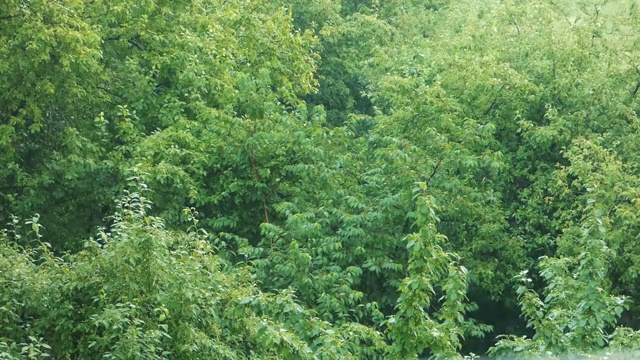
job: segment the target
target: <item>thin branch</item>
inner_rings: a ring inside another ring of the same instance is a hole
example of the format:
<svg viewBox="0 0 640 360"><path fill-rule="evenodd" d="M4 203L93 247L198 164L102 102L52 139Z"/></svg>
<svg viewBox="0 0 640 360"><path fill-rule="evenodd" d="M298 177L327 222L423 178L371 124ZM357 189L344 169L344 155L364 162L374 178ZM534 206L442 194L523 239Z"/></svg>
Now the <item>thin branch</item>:
<svg viewBox="0 0 640 360"><path fill-rule="evenodd" d="M250 147L250 152L249 159L252 169L255 181L261 183L262 183L262 180L257 169L254 156L255 152L254 146L252 143ZM270 223L269 219L268 206L267 196L263 195L262 197L264 209L264 214L266 224ZM252 138L256 131L256 130L254 127L252 134ZM273 247L273 241L271 238L271 244Z"/></svg>
<svg viewBox="0 0 640 360"><path fill-rule="evenodd" d="M145 49L138 43L132 39L129 39L128 42L130 44L137 48L137 49L141 51L145 51Z"/></svg>
<svg viewBox="0 0 640 360"><path fill-rule="evenodd" d="M124 99L124 97L115 93L112 92L106 88L101 86L98 86L97 88L112 96L116 97L120 99Z"/></svg>
<svg viewBox="0 0 640 360"><path fill-rule="evenodd" d="M482 116L487 116L494 108L497 104L497 102L498 98L496 97L492 102L489 107L485 110ZM506 86L506 84L503 84L497 92L499 95Z"/></svg>
<svg viewBox="0 0 640 360"><path fill-rule="evenodd" d="M252 143L251 148L251 153L249 157L249 159L254 175L254 177L257 182L262 182L262 181L259 175L255 162L254 153L254 148ZM265 222L268 224L270 223L269 219L268 206L267 197L263 195L262 198L263 202ZM273 238L269 237L271 248L273 248L274 244Z"/></svg>
<svg viewBox="0 0 640 360"><path fill-rule="evenodd" d="M519 26L515 20L515 19L512 15L511 20L512 24L516 27L517 33L519 35L521 35L521 31Z"/></svg>
<svg viewBox="0 0 640 360"><path fill-rule="evenodd" d="M132 38L133 39L127 39L127 42L132 46L136 48L141 51L146 51L144 47L139 42ZM103 40L108 41L118 41L122 39L122 35L117 35L119 36L109 37L108 37Z"/></svg>
<svg viewBox="0 0 640 360"><path fill-rule="evenodd" d="M431 174L428 178L425 183L430 186L430 182L434 177L439 169L439 168L443 161L443 158L440 158L438 162L434 168Z"/></svg>
<svg viewBox="0 0 640 360"><path fill-rule="evenodd" d="M560 6L554 2L552 2L552 5L555 7L560 11L564 18L570 26L574 26L577 21L577 17L576 20L573 24L570 20L565 10L565 8Z"/></svg>
<svg viewBox="0 0 640 360"><path fill-rule="evenodd" d="M4 16L0 17L0 21L9 20L23 16L25 14L20 14L22 15L16 15Z"/></svg>
<svg viewBox="0 0 640 360"><path fill-rule="evenodd" d="M633 96L635 96L637 95L639 90L640 90L640 82L639 80L633 92ZM640 66L635 66L636 73L637 72L640 76Z"/></svg>
<svg viewBox="0 0 640 360"><path fill-rule="evenodd" d="M483 114L483 116L487 116L495 106L497 101L497 99L494 99L490 105L487 109Z"/></svg>

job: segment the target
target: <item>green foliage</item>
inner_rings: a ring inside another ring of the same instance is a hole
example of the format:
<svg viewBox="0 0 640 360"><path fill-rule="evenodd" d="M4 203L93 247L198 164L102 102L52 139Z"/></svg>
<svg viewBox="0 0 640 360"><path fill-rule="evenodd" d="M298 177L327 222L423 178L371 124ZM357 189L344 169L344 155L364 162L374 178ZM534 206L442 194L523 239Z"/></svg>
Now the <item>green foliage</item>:
<svg viewBox="0 0 640 360"><path fill-rule="evenodd" d="M616 264L615 253L609 246L617 246L617 240L607 235L616 224L610 219L612 203L610 187L618 186L615 175L620 165L612 155L595 144L578 138L574 147L565 153L571 162L569 167L559 170L559 185L563 185L562 180L567 180L570 173L572 185L585 190L576 200L585 205L574 204L569 222L557 242L558 248L556 258L542 257L539 262L540 275L546 283L542 300L528 285L531 280L524 271L519 278L521 284L517 291L524 316L535 333L531 339L512 336L498 342L492 350L493 354L517 354L537 355L590 352L600 349L611 343L617 348L626 350L635 348L634 339L639 335L630 328L615 327L622 313L630 307L626 296L612 294L609 271L612 263ZM560 186L562 194L571 191Z"/></svg>
<svg viewBox="0 0 640 360"><path fill-rule="evenodd" d="M399 289L400 295L398 301L396 315L388 320L390 337L394 343L389 349L390 357L404 359L415 357L428 349L432 353L434 358L451 358L457 355L462 335L461 326L465 309L464 302L466 298L467 284L466 278L467 270L456 265L455 255L445 252L440 244L447 238L437 233L436 223L439 219L435 216L434 199L425 194L427 185L422 182L416 192L417 207L415 217L420 232L407 236L407 248L409 252L408 269L408 277L404 279ZM434 316L429 314L429 309L432 305L432 298L436 293L436 286L441 287L445 299Z"/></svg>
<svg viewBox="0 0 640 360"><path fill-rule="evenodd" d="M140 192L129 192L119 201L111 230L101 232L97 238L86 241L81 252L61 258L56 257L46 248L20 248L7 234L3 235L0 253L2 296L0 304L2 328L0 332L1 353L4 359L27 354L31 359L50 355L54 358L202 358L280 358L287 359L326 358L331 359L356 358L357 350L352 344L373 336L364 328L355 324L333 325L318 318L315 311L304 309L290 289L268 294L258 291L253 278L246 270L236 269L218 257L196 220L188 233L166 230L161 219L147 215L150 203Z"/></svg>
<svg viewBox="0 0 640 360"><path fill-rule="evenodd" d="M157 199L159 210L171 206L174 218L186 199L195 197L197 187L190 182L193 175L206 176L210 164L196 163L192 171L180 168L199 155L177 150L166 152L179 139L189 141L185 134L175 134L194 122L205 128L220 117L242 123L280 116L284 107L298 105L297 97L313 91L314 55L310 52L311 36L294 32L287 12L266 1L232 2L206 1L165 3L160 1L146 1L141 3L77 1L56 2L40 1L23 6L20 0L1 5L9 16L0 20L0 54L13 59L0 67L2 96L1 185L3 217L13 213L25 217L39 211L57 249L74 248L73 236L87 236L112 209L112 202L133 167L151 167L150 186L160 182L182 189L179 200L167 204ZM207 151L219 141L197 144L198 150ZM170 136L174 138L160 146L156 139ZM148 149L150 145L162 155L158 157Z"/></svg>
<svg viewBox="0 0 640 360"><path fill-rule="evenodd" d="M640 94L639 3L635 0L584 1L446 0L277 0L180 0L176 1L8 0L0 4L0 218L7 226L0 239L0 358L378 358L451 357L488 351L501 356L540 356L639 349L640 249L637 239L640 190L639 98ZM140 175L152 191L126 180Z"/></svg>

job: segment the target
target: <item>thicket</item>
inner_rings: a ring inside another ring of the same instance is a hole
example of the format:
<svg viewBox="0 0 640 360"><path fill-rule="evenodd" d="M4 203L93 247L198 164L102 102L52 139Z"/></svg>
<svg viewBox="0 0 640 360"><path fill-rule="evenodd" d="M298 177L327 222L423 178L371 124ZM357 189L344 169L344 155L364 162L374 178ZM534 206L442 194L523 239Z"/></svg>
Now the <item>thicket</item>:
<svg viewBox="0 0 640 360"><path fill-rule="evenodd" d="M4 229L0 234L0 359L142 359L363 359L456 358L478 353L511 358L640 351L640 165L640 3L635 0L489 0L250 0L5 0L0 3L0 215Z"/></svg>

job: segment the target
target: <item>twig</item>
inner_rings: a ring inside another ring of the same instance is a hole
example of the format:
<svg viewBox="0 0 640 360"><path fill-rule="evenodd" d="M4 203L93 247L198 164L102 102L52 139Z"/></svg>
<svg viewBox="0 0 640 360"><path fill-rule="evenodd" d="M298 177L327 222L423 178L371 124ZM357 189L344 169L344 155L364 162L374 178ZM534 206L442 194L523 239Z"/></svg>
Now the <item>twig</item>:
<svg viewBox="0 0 640 360"><path fill-rule="evenodd" d="M138 43L132 39L129 39L128 42L130 44L137 48L137 49L141 51L145 51L145 49Z"/></svg>
<svg viewBox="0 0 640 360"><path fill-rule="evenodd" d="M254 146L255 145L251 144L250 151L249 160L253 171L254 177L256 181L261 183L263 181L262 180L259 174L255 163L255 159L254 155L255 153ZM264 194L262 197L264 209L265 222L268 224L269 222L269 218L268 207L267 198ZM254 128L254 132L255 134L255 130Z"/></svg>
<svg viewBox="0 0 640 360"><path fill-rule="evenodd" d="M22 15L12 15L8 16L4 16L0 17L0 20L9 20L19 17L24 16Z"/></svg>
<svg viewBox="0 0 640 360"><path fill-rule="evenodd" d="M491 111L496 106L498 98L496 97L485 111L482 116L487 116ZM500 88L497 93L499 94L506 86L506 84L503 84Z"/></svg>
<svg viewBox="0 0 640 360"><path fill-rule="evenodd" d="M112 96L116 97L120 99L124 99L124 97L120 95L114 93L104 87L100 86L97 87L97 88Z"/></svg>
<svg viewBox="0 0 640 360"><path fill-rule="evenodd" d="M639 90L640 90L640 82L639 80L632 94L635 96L637 95ZM640 66L635 66L635 68L636 72L640 75Z"/></svg>
<svg viewBox="0 0 640 360"><path fill-rule="evenodd" d="M430 182L436 174L439 168L443 161L443 158L440 158L438 162L434 168L431 174L426 181L426 183L428 186Z"/></svg>
<svg viewBox="0 0 640 360"><path fill-rule="evenodd" d="M511 20L512 24L516 27L517 33L519 35L521 35L521 31L519 26L515 20L513 16L512 15Z"/></svg>

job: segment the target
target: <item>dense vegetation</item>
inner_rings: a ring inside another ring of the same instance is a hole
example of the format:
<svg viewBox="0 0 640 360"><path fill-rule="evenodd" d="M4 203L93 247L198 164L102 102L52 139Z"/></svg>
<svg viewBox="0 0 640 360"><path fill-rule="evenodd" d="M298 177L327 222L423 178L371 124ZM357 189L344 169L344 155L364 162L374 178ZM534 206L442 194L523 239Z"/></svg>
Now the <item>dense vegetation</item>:
<svg viewBox="0 0 640 360"><path fill-rule="evenodd" d="M640 75L640 3L635 0L487 0L5 0L0 3L0 229L0 359L367 359L454 358L475 353L514 357L640 350Z"/></svg>

